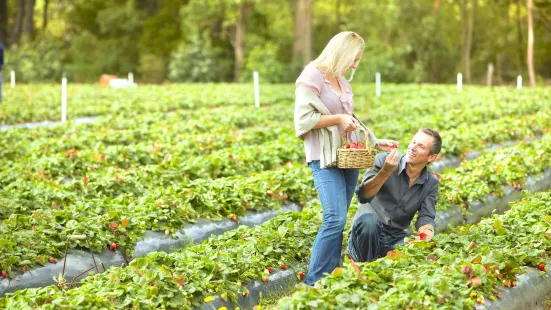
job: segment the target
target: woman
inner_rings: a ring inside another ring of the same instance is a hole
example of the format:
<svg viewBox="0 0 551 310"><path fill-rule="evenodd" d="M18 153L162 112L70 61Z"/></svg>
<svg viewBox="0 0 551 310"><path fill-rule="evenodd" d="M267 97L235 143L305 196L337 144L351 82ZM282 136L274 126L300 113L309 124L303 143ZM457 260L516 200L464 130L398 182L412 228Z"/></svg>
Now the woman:
<svg viewBox="0 0 551 310"><path fill-rule="evenodd" d="M389 151L396 141L377 139L372 132L357 120L352 112L354 106L352 88L344 75L351 70L350 81L361 58L365 43L359 35L353 32L341 32L331 39L319 57L306 66L296 82L295 121L296 134L304 143L307 162L313 174L314 181L323 209L323 221L313 245L308 274L304 282L311 286L322 277L325 272L329 273L339 266L343 237L343 232L346 222L348 209L358 180L359 169L340 169L336 167L336 150L341 144L341 136L344 131L353 140L360 136L359 126L364 126L369 135L373 146L383 151Z"/></svg>

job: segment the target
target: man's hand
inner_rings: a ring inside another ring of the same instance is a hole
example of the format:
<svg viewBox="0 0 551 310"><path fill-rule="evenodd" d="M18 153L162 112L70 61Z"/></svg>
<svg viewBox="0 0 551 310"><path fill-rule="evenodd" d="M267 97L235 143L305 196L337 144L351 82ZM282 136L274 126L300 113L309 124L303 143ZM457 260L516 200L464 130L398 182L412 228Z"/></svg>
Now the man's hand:
<svg viewBox="0 0 551 310"><path fill-rule="evenodd" d="M340 120L341 118L340 124L343 128L345 132L351 132L357 129L358 123L358 121L352 116L345 114L340 114Z"/></svg>
<svg viewBox="0 0 551 310"><path fill-rule="evenodd" d="M385 173L389 175L393 173L396 169L398 166L398 162L399 156L396 148L394 148L389 154L386 158L383 166L381 170Z"/></svg>
<svg viewBox="0 0 551 310"><path fill-rule="evenodd" d="M418 240L431 241L434 236L434 229L432 225L430 224L426 224L428 225L424 225L419 228L419 235L414 239Z"/></svg>
<svg viewBox="0 0 551 310"><path fill-rule="evenodd" d="M384 152L389 152L393 149L398 147L398 142L393 140L381 139L379 139L377 148L380 150Z"/></svg>

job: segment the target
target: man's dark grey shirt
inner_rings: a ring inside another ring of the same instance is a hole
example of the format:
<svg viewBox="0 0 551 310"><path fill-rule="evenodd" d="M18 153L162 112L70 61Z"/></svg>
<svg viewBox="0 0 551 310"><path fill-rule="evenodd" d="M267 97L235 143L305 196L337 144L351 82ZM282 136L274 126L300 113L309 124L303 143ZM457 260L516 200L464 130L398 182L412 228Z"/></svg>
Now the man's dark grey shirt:
<svg viewBox="0 0 551 310"><path fill-rule="evenodd" d="M357 186L356 191L357 198L361 204L354 219L355 220L362 214L369 212L377 214L383 224L385 224L390 233L394 232L399 233L409 228L414 215L418 212L418 216L415 225L416 229L424 225L429 224L435 225L435 217L436 213L435 208L438 189L438 181L434 175L424 168L419 177L411 188L409 188L409 177L406 172L406 161L405 156L400 156L398 168L392 173L375 196L370 198L366 197L362 194L364 185L366 181L376 176L383 166L388 153L381 153L376 156L375 164L373 168L368 169L362 180L361 184Z"/></svg>

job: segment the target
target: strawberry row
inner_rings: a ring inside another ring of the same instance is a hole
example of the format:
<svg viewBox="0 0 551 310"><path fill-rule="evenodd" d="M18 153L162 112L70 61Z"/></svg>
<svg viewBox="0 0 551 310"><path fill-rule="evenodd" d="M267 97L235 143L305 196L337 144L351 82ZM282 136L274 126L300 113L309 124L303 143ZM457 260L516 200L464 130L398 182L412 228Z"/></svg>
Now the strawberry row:
<svg viewBox="0 0 551 310"><path fill-rule="evenodd" d="M0 159L19 160L29 157L40 157L61 152L67 150L88 150L95 149L100 150L109 146L122 145L132 147L139 143L153 148L156 144L178 144L185 145L190 149L195 149L199 152L208 151L239 140L243 134L239 130L246 128L245 132L252 130L254 135L262 136L261 128L268 130L282 125L279 123L292 118L282 112L286 107L282 105L275 105L271 107L264 108L258 113L242 116L249 111L241 107L229 106L212 111L205 109L194 111L179 111L171 114L161 113L151 113L143 115L125 115L101 118L95 124L58 126L47 128L9 130L0 135L0 143L12 147L0 150ZM253 143L259 139L253 138L244 141Z"/></svg>
<svg viewBox="0 0 551 310"><path fill-rule="evenodd" d="M296 173L289 178L289 173L281 174L278 179L268 180L265 184L284 184L283 188L260 187L258 191L240 191L235 193L235 184L240 188L253 188L259 184L259 180L254 179L247 183L240 183L230 178L225 183L203 190L199 186L201 182L197 182L186 188L171 188L167 191L157 190L154 195L147 195L132 203L132 194L120 196L116 199L92 200L80 203L69 209L80 213L73 213L64 217L61 212L55 213L57 219L65 219L54 225L60 227L65 227L66 234L89 232L93 237L92 247L97 250L114 241L126 248L131 248L146 228L160 230L171 227L177 227L182 224L181 220L209 216L216 212L226 215L237 210L245 210L247 203L253 209L264 206L278 206L278 202L290 198L296 201L304 201L314 193L307 193L311 180L301 180L307 173L307 168L303 167L304 171ZM45 215L44 210L39 210L29 216L24 229L16 235L17 239L11 244L15 247L18 243L25 251L28 243L35 252L40 243L46 247L37 249L41 255L36 255L34 259L45 261L49 254L40 253L50 248L55 248L55 243L47 242L50 238L55 241L57 232L44 227L45 223L51 224L52 216ZM45 237L39 242L24 239L37 230ZM107 209L89 209L86 216L83 212L83 206L105 205ZM129 209L133 209L133 215L125 226L121 224L125 219ZM441 192L445 196L449 189L456 187L443 181L444 187ZM204 213L194 211L189 207L204 205ZM89 221L67 223L67 219L80 219L81 217ZM15 225L9 226L12 222L7 220L6 229L15 231ZM12 253L17 252L13 249L7 253L9 257L7 261L14 260ZM25 223L24 216L18 215L16 223ZM287 186L285 179L293 180L293 184ZM15 265L20 264L22 259L15 259ZM43 222L30 222L37 218ZM92 191L90 198L98 194ZM547 140L539 144L549 144ZM9 238L9 233L5 233L5 238ZM62 235L57 241L64 240ZM58 202L62 206L67 202ZM89 210L97 211L96 215ZM213 184L200 180L205 184ZM141 209L135 207L144 205ZM486 186L479 182L479 186ZM216 197L220 198L217 203ZM508 149L513 150L518 147Z"/></svg>
<svg viewBox="0 0 551 310"><path fill-rule="evenodd" d="M402 113L399 109L385 119L383 117L377 118L376 114L372 116L368 114L365 116L374 120L368 122L374 132L391 132L395 134L398 139L403 136L416 131L418 128L427 126L441 131L453 129L459 126L482 124L490 121L508 116L513 117L520 117L540 111L548 110L551 106L550 95L543 93L539 95L533 95L517 98L510 96L509 100L496 100L493 98L487 101L477 101L477 104L468 109L461 107L450 109L445 105L439 108L428 111L422 111L407 113ZM394 110L391 106L385 106L390 111ZM435 113L436 109L444 111L440 113ZM399 122L395 121L398 114Z"/></svg>
<svg viewBox="0 0 551 310"><path fill-rule="evenodd" d="M82 287L64 292L55 287L23 290L9 295L0 301L0 305L15 307L40 306L46 309L55 306L82 308L104 306L111 308L137 307L146 309L164 307L190 308L210 299L213 294L234 300L239 296L249 294L244 284L251 280L262 279L266 282L270 281L269 274L276 269L286 269L286 266L306 258L321 221L319 205L304 210L302 214L292 213L281 215L267 223L252 229L241 228L210 239L199 246L193 246L180 253L153 253L143 258L135 259L126 269L112 268L106 273L89 278ZM399 294L398 298L384 297L402 291L407 295L415 287L425 288L422 292L435 295L436 302L449 303L455 307L472 307L476 297L483 303L483 294L495 294L495 285L498 280L508 285L514 285L514 275L519 273L519 265L540 265L545 258L542 254L551 250L551 244L549 240L543 246L540 240L547 232L551 210L551 194L545 193L534 198L531 202L545 199L545 206L529 204L525 201L517 204L507 215L483 221L479 226L462 226L456 234L447 235L439 234L432 243L416 242L391 253L387 259L369 264L369 268L362 267L361 275L357 277L347 264L345 269L336 271L333 275L339 281L345 281L340 288L353 286L360 282L361 287L348 291L351 302L366 302L353 295L377 287L376 294L366 294L369 301L382 303L386 306L410 300L425 300ZM415 262L418 277L411 277L411 264ZM301 297L289 301L291 307L305 298ZM495 252L495 248L503 248L505 242L510 242L505 247L510 250ZM313 306L315 302L308 298L306 305ZM419 283L428 277L435 277L425 283ZM432 294L431 285L439 292ZM453 303L457 297L461 297L457 303ZM518 255L519 250L527 255ZM320 302L320 306L331 305ZM335 294L328 299L335 300Z"/></svg>
<svg viewBox="0 0 551 310"><path fill-rule="evenodd" d="M452 205L458 205L465 210L469 208L469 203L480 201L485 201L486 197L491 194L498 196L504 195L504 186L511 186L517 190L522 190L526 182L526 176L540 174L551 166L551 159L548 155L551 150L551 134L546 134L541 139L528 142L523 142L511 147L500 149L485 154L472 161L463 162L457 169L442 176L442 181L440 185L437 209L443 210L447 209Z"/></svg>
<svg viewBox="0 0 551 310"><path fill-rule="evenodd" d="M125 255L131 255L134 247L144 234L145 230L170 231L181 228L187 222L202 218L230 217L235 220L247 210L258 211L277 209L287 201L303 202L313 196L312 181L307 167L302 166L264 172L246 177L240 176L219 179L214 181L199 180L146 190L140 188L140 177L126 179L135 186L133 192L128 185L122 190L118 188L121 180L114 180L110 183L102 183L74 181L57 190L36 191L13 197L2 195L0 201L5 202L0 210L0 214L4 220L0 228L0 241L4 250L0 254L0 269L11 271L20 271L45 262L50 257L61 258L67 234L87 234L92 251L101 252L109 245L115 243L125 250ZM89 243L82 241L71 243L71 247L87 248ZM32 202L25 200L28 196L32 196Z"/></svg>
<svg viewBox="0 0 551 310"><path fill-rule="evenodd" d="M213 143L211 138L207 138L207 143L199 142L199 149L193 148L184 140L173 146L175 140L164 143L159 142L154 146L140 143L123 146L108 146L102 149L98 146L80 151L74 149L46 156L42 156L40 152L35 156L16 162L10 173L11 177L1 179L5 182L30 170L35 173L22 177L34 179L69 177L84 177L88 171L93 171L112 166L128 169L135 165L157 165L161 168L177 169L183 176L191 178L228 176L234 173L246 173L258 168L255 152L260 149L261 155L267 149L271 149L270 154L274 158L268 159L261 166L265 168L282 161L300 158L300 144L290 129L281 129L272 124L272 129L264 131L259 129L245 131L243 144L237 144L236 148L225 148L220 139L215 139L219 144ZM453 155L462 149L467 150L480 146L484 143L501 142L509 138L519 138L523 136L533 136L541 134L548 130L549 112L541 111L536 114L527 116L517 121L507 117L482 125L478 125L471 129L465 126L454 130L442 132L445 137L451 136L452 145L449 153L445 153L441 156ZM216 145L224 148L207 156L197 157L182 161L183 158L193 154L198 151L207 149ZM248 143L278 137L274 142L270 142L257 146L242 146ZM245 169L235 169L240 165L244 165ZM515 126L511 130L506 129L511 124ZM290 147L283 147L286 143Z"/></svg>
<svg viewBox="0 0 551 310"><path fill-rule="evenodd" d="M205 139L211 141L233 129L227 125L240 127L258 124L262 125L269 120L274 121L292 120L291 104L289 103L262 108L261 113L249 114L245 108L232 106L220 108L214 110L202 109L191 111L178 111L170 115L159 113L147 114L136 119L136 115L124 114L86 127L82 130L74 130L74 127L59 127L41 131L33 131L29 135L27 130L9 132L0 138L3 144L15 146L7 150L0 150L0 157L14 158L26 154L40 155L65 150L80 150L92 147L117 144L135 144L137 140L147 145L149 140L152 148L156 141L184 142L190 139L181 135L193 133L206 132L213 135ZM518 92L501 91L493 93L483 93L482 98L465 103L470 97L455 96L448 102L436 101L438 109L446 109L442 115L434 115L435 104L419 103L419 100L409 99L406 104L382 103L366 115L374 121L368 123L380 133L394 132L397 139L424 125L431 125L438 129L453 127L455 123L465 125L488 121L497 116L521 115L548 108L549 100L545 100L546 93L519 96ZM477 116L473 118L463 112L464 108L473 106ZM361 115L365 107L358 104L358 114ZM48 143L44 143L39 137L50 138ZM396 115L400 115L400 121L396 122ZM186 127L180 124L186 119ZM64 139L54 139L63 135ZM458 106L458 101L465 106ZM478 90L472 93L477 94ZM26 151L30 146L31 150ZM244 113L247 117L243 118Z"/></svg>
<svg viewBox="0 0 551 310"><path fill-rule="evenodd" d="M485 304L485 296L492 300L499 298L498 288L502 286L511 287L516 286L516 276L523 273L522 266L534 266L545 272L551 249L551 192L532 194L521 201L514 203L509 211L502 215L495 215L482 221L476 225L464 225L456 228L451 232L436 235L431 242L410 240L409 243L387 253L386 257L370 263L357 263L347 260L342 268L335 269L330 276L320 281L313 289L301 288L290 297L284 298L278 303L278 309L331 309L336 306L344 308L391 309L413 309L417 308L430 309L471 309L478 304Z"/></svg>
<svg viewBox="0 0 551 310"><path fill-rule="evenodd" d="M0 308L17 308L40 307L44 309L53 309L57 307L70 307L74 309L86 309L101 307L120 309L134 307L142 309L172 308L189 309L202 303L205 296L219 294L225 298L236 299L239 294L247 294L244 284L253 279L264 279L273 267L283 268L287 265L302 261L308 256L316 233L321 222L320 205L304 209L302 213L292 212L283 213L267 222L253 228L243 226L219 236L215 236L200 244L187 247L184 251L176 253L152 253L142 258L136 258L125 268L112 268L104 273L88 277L83 285L75 289L63 291L54 286L36 289L26 289L8 295L0 301Z"/></svg>
<svg viewBox="0 0 551 310"><path fill-rule="evenodd" d="M383 93L381 97L364 98L370 101L368 115L376 116L377 121L395 121L397 115L404 117L410 115L416 119L420 117L433 115L437 118L442 117L447 113L458 115L467 110L477 109L483 106L492 107L501 110L511 107L527 105L533 107L540 103L547 105L551 96L548 90L544 88L537 88L523 93L514 89L504 88L495 88L491 89L479 87L468 87L459 95L453 87L427 85L400 85L400 87L393 87ZM451 127L463 124L460 120L452 120ZM364 99L360 93L360 98Z"/></svg>
<svg viewBox="0 0 551 310"><path fill-rule="evenodd" d="M132 114L136 111L145 112L160 112L178 109L192 109L232 105L247 106L254 107L254 94L252 85L246 84L181 84L177 85L165 85L159 86L151 85L128 89L118 89L104 88L93 85L69 85L68 90L68 118L75 118L85 116L116 114ZM57 120L61 118L60 113L61 91L59 86L43 85L21 85L4 93L4 103L0 112L0 124L11 124L31 121L52 120ZM262 85L262 105L269 105L280 102L292 100L294 94L290 85Z"/></svg>
<svg viewBox="0 0 551 310"><path fill-rule="evenodd" d="M66 178L73 178L80 179L96 171L103 172L110 177L109 171L114 169L123 170L145 170L157 175L161 178L154 180L155 184L164 184L168 181L182 181L186 179L213 178L246 174L274 169L290 161L295 163L303 158L303 148L292 131L284 130L274 130L274 139L256 145L240 144L213 152L207 155L195 157L186 152L171 154L162 144L147 150L135 150L129 154L118 152L125 147L115 147L98 152L93 150L79 152L74 150L59 153L48 156L13 162L11 167L1 172L3 176L0 183L6 185L21 179L31 181L52 180L60 181Z"/></svg>
<svg viewBox="0 0 551 310"><path fill-rule="evenodd" d="M270 177L271 173L263 173L257 178L234 177L218 180L199 179L175 184L165 189L165 186L177 180L178 175L170 175L168 170L143 169L134 171L112 170L89 174L86 178L69 181L60 187L54 182L45 188L25 187L29 185L21 180L13 180L0 196L7 203L0 213L4 217L13 214L21 217L30 210L37 209L41 211L35 216L40 217L43 209L81 210L83 205L101 205L108 209L96 207L85 213L61 216L60 226L65 227L67 218L73 218L82 223L77 226L85 229L88 224L83 218L93 218L104 215L107 210L117 210L121 215L139 206L136 214L146 225L136 232L136 237L142 236L144 229L162 230L168 228L180 227L184 221L219 214L225 216L242 213L245 209L274 208L280 206L272 199L276 197L298 201L305 201L311 194L307 167L274 173L275 178ZM551 163L544 155L549 152L551 136L547 134L542 140L489 153L473 161L463 163L458 169L459 173L445 174L441 183L437 208L445 211L453 205L459 205L464 208L468 208L468 203L486 199L486 195L493 193L499 196L503 195L503 186L516 183L519 190L528 175L541 173L545 167L549 167ZM92 244L96 250L113 241L132 247L137 238L114 238L108 224L113 220L122 220L119 216L104 216L103 220L96 221L98 226L94 233L98 241ZM281 194L277 187L267 188L257 185L267 178L269 184L285 186L284 175L297 184L293 192L287 186ZM498 175L487 169L488 163L501 162ZM18 242L33 242L33 234L25 234L27 240ZM22 231L29 231L32 227L28 225ZM543 166L533 165L532 162L540 162ZM44 243L44 247L50 249L49 243ZM246 191L258 187L258 191ZM48 253L59 254L51 249ZM519 156L523 161L515 160ZM243 183L243 179L251 181Z"/></svg>

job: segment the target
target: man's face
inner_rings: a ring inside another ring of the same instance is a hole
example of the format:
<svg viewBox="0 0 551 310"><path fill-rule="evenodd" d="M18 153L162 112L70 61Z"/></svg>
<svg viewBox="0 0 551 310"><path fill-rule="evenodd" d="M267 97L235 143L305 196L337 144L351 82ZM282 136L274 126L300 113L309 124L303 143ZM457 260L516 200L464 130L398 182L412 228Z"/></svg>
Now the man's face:
<svg viewBox="0 0 551 310"><path fill-rule="evenodd" d="M426 134L422 132L417 132L409 144L406 156L406 162L410 164L422 164L426 165L433 161L437 158L437 154L430 155L430 149L433 143L434 139L431 135Z"/></svg>

